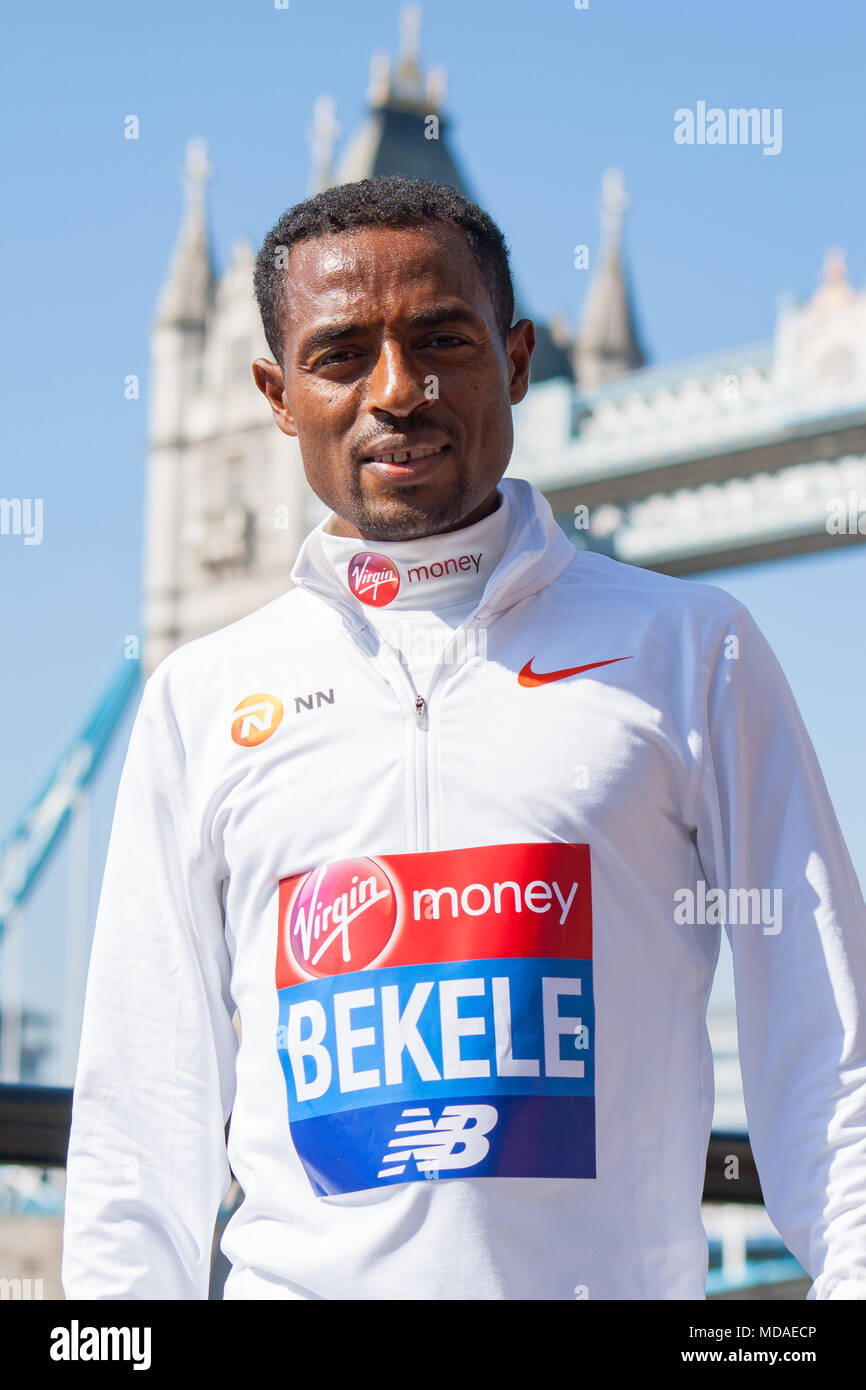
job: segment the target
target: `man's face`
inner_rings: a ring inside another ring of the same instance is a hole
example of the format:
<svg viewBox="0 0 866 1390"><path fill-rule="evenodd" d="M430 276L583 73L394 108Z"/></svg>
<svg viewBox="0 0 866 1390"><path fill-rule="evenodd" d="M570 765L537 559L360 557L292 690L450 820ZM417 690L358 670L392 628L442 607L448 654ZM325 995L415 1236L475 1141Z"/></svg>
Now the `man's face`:
<svg viewBox="0 0 866 1390"><path fill-rule="evenodd" d="M525 396L535 335L531 321L522 320L510 330L507 344L501 339L489 293L463 232L451 223L431 222L405 229L370 227L303 241L290 252L283 302L284 369L262 357L252 365L256 384L270 402L279 429L299 440L306 475L312 489L335 514L327 529L339 535L385 540L409 539L450 530L475 522L496 506L496 487L507 466L513 443L511 407ZM400 455L421 450L421 457L400 459Z"/></svg>

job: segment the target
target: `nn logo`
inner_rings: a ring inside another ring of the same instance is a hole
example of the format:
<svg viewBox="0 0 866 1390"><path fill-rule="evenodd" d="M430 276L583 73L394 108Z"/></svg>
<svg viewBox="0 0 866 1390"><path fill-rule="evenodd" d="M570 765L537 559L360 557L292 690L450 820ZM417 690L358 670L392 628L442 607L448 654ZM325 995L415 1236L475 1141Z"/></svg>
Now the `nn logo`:
<svg viewBox="0 0 866 1390"><path fill-rule="evenodd" d="M283 703L275 696L259 693L246 697L235 707L231 729L231 736L234 742L240 746L249 747L256 746L270 738L283 718Z"/></svg>
<svg viewBox="0 0 866 1390"><path fill-rule="evenodd" d="M295 697L295 712L299 714L302 708L310 710L314 708L319 708L324 704L334 705L334 689L331 687L327 693L319 690L304 697Z"/></svg>

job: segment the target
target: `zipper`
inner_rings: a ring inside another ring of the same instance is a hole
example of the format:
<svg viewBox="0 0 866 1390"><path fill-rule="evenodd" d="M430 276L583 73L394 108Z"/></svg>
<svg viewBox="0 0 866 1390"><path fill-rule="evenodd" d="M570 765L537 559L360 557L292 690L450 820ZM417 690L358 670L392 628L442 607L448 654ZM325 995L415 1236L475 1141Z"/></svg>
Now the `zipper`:
<svg viewBox="0 0 866 1390"><path fill-rule="evenodd" d="M417 695L414 702L415 717L413 735L414 753L413 764L416 816L415 815L416 847L418 851L429 851L429 771L428 767L429 731L429 712L427 703L422 695Z"/></svg>
<svg viewBox="0 0 866 1390"><path fill-rule="evenodd" d="M430 801L429 766L430 697L441 676L454 644L464 632L470 630L476 633L482 619L479 615L455 630L432 674L426 697L416 690L409 672L403 663L397 650L380 637L380 650L385 649L391 664L399 668L401 677L411 693L409 710L400 702L403 709L412 774L408 779L412 785L413 824L407 827L407 838L410 842L410 851L425 852L430 850ZM353 616L352 625L365 647L372 652L370 637L377 635L371 624ZM392 683L382 676L393 690ZM408 726L411 711L411 732Z"/></svg>
<svg viewBox="0 0 866 1390"><path fill-rule="evenodd" d="M416 851L430 851L430 814L429 743L430 721L430 697L445 668L454 645L465 631L477 631L482 618L476 617L457 628L446 646L432 674L426 697L416 693L413 704L414 712L414 773L416 820Z"/></svg>
<svg viewBox="0 0 866 1390"><path fill-rule="evenodd" d="M375 640L378 635L372 625L359 616L353 615L347 620L360 644L372 658L372 664L399 703L403 719L404 735L404 791L406 808L411 807L404 826L408 853L428 847L429 831L426 744L426 739L419 740L419 733L425 733L429 725L426 700L416 690L408 669L402 662L399 652L383 638L379 636L378 659L375 654ZM399 670L399 680L407 688L407 699L402 696L382 668L383 653L386 662Z"/></svg>

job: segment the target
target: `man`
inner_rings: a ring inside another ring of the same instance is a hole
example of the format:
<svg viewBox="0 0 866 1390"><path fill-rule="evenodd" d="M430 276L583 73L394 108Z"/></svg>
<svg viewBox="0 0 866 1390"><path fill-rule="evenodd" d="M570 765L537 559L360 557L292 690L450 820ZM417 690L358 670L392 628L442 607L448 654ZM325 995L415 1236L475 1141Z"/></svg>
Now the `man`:
<svg viewBox="0 0 866 1390"><path fill-rule="evenodd" d="M303 542L287 593L243 620L174 651L147 681L121 782L93 945L69 1156L64 1281L69 1298L205 1298L215 1215L230 1181L227 1154L245 1197L224 1234L228 1299L702 1299L708 1262L700 1204L714 1088L705 1013L724 922L733 949L742 1069L750 1131L770 1215L822 1298L864 1296L866 1280L866 909L810 743L781 670L748 613L726 593L575 551L530 483L503 476L512 450L511 407L525 396L534 341L532 323L516 322L506 247L488 216L447 187L387 177L329 190L290 210L267 237L257 260L256 289L272 356L252 367L280 430L299 439L307 479L331 513Z"/></svg>

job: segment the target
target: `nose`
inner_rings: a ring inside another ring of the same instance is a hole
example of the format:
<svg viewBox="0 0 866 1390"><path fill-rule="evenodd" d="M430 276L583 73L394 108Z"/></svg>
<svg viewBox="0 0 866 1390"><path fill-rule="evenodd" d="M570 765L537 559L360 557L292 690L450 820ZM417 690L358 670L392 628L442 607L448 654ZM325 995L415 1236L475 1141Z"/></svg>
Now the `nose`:
<svg viewBox="0 0 866 1390"><path fill-rule="evenodd" d="M426 379L418 373L401 346L395 339L385 338L382 343L377 360L369 378L367 404L369 409L379 409L395 415L409 415L428 398L425 393Z"/></svg>

